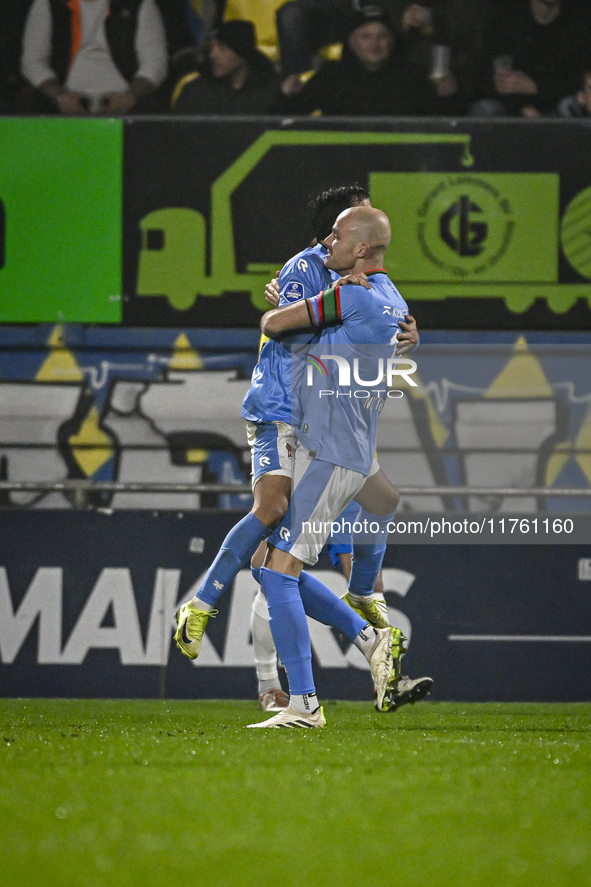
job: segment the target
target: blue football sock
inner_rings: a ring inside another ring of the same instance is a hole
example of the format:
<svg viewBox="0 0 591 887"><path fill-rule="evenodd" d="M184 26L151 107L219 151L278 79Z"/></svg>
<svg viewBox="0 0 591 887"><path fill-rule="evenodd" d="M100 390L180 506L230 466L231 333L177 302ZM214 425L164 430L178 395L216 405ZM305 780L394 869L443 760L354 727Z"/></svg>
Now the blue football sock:
<svg viewBox="0 0 591 887"><path fill-rule="evenodd" d="M366 620L361 617L314 575L304 570L300 575L299 590L306 614L315 620L331 626L344 634L350 641L354 640L366 624Z"/></svg>
<svg viewBox="0 0 591 887"><path fill-rule="evenodd" d="M378 545L354 544L351 572L348 588L353 594L362 595L372 595L382 564L386 548L386 544Z"/></svg>
<svg viewBox="0 0 591 887"><path fill-rule="evenodd" d="M353 594L362 595L372 595L383 561L388 537L387 526L394 516L396 512L386 515L375 515L361 509L356 521L370 528L367 532L353 535L353 556L349 588Z"/></svg>
<svg viewBox="0 0 591 887"><path fill-rule="evenodd" d="M279 658L286 670L291 694L297 695L307 695L315 692L315 688L312 670L312 657L309 630L299 590L299 583L297 578L262 567L261 572L261 583L269 609L271 630Z"/></svg>
<svg viewBox="0 0 591 887"><path fill-rule="evenodd" d="M256 518L254 514L249 513L233 527L224 540L220 549L197 592L196 597L214 607L220 596L231 584L239 571L245 567L261 542L269 536L271 530Z"/></svg>

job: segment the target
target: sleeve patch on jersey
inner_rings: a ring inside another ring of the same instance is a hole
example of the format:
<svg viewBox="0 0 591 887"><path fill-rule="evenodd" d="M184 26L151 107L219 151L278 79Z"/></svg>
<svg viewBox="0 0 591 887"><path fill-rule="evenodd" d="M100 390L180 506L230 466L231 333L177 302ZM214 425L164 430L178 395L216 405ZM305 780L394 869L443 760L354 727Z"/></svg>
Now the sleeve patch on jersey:
<svg viewBox="0 0 591 887"><path fill-rule="evenodd" d="M341 322L340 287L325 290L312 300L307 299L306 303L310 320L313 326L323 327Z"/></svg>
<svg viewBox="0 0 591 887"><path fill-rule="evenodd" d="M282 293L284 299L288 302L292 303L301 300L304 296L304 286L301 282L295 281L288 281Z"/></svg>
<svg viewBox="0 0 591 887"><path fill-rule="evenodd" d="M320 312L321 310L320 324L330 324L338 322L341 318L339 286L333 289L326 289L323 293L320 300L321 305Z"/></svg>

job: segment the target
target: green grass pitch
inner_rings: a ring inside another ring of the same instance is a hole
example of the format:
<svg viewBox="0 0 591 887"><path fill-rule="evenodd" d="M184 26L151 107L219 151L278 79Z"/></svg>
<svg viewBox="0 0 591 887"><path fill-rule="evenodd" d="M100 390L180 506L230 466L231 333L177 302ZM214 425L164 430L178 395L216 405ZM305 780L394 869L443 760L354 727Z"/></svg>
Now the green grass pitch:
<svg viewBox="0 0 591 887"><path fill-rule="evenodd" d="M248 731L243 725L264 718L253 702L211 701L0 700L0 887L273 887L368 887L392 885L574 887L591 884L591 704L459 704L426 702L381 716L367 703L325 703L326 729L305 731Z"/></svg>

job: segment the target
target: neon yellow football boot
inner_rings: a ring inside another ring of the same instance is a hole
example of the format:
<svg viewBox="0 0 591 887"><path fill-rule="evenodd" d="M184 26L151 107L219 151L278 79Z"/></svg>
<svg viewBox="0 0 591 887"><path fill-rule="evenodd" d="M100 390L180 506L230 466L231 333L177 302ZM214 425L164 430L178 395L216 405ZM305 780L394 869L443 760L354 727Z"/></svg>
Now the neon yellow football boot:
<svg viewBox="0 0 591 887"><path fill-rule="evenodd" d="M199 610L189 602L180 607L175 616L177 627L174 638L178 647L184 655L193 660L197 658L201 648L203 635L209 618L217 616L218 610L214 610L207 612Z"/></svg>
<svg viewBox="0 0 591 887"><path fill-rule="evenodd" d="M348 591L342 598L354 611L368 622L375 628L384 628L389 627L387 605L385 601L381 599L372 599L369 595L367 601L359 602L358 600L353 603L350 596Z"/></svg>
<svg viewBox="0 0 591 887"><path fill-rule="evenodd" d="M396 685L402 676L401 667L402 657L406 652L405 642L406 638L400 629L391 626L392 640L393 672L387 687L391 690L396 682Z"/></svg>

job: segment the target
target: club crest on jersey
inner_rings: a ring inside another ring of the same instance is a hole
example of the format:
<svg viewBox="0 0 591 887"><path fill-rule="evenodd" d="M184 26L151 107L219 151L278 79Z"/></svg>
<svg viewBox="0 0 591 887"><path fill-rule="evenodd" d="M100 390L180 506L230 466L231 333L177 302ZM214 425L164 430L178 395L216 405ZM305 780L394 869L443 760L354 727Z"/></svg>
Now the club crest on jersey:
<svg viewBox="0 0 591 887"><path fill-rule="evenodd" d="M302 271L306 272L308 269L308 263L306 259L300 258L297 262L297 268Z"/></svg>
<svg viewBox="0 0 591 887"><path fill-rule="evenodd" d="M304 288L303 284L297 281L289 281L285 287L283 295L286 301L291 302L299 301L304 298Z"/></svg>

